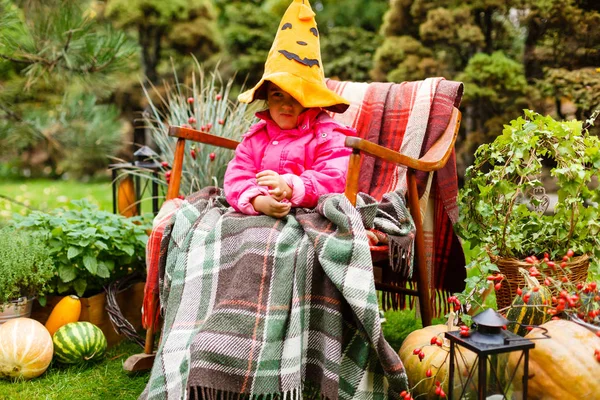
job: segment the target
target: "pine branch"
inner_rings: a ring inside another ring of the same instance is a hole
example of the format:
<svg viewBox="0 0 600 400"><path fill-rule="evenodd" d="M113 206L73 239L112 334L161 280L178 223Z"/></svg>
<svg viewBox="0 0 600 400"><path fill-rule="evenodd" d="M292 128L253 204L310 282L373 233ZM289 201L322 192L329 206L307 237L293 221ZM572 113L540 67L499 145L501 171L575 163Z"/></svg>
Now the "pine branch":
<svg viewBox="0 0 600 400"><path fill-rule="evenodd" d="M0 110L4 111L4 113L8 115L8 117L15 122L24 122L22 118L11 110L0 103Z"/></svg>
<svg viewBox="0 0 600 400"><path fill-rule="evenodd" d="M52 62L48 60L31 54L27 54L27 58L16 58L2 54L0 52L0 58L2 58L6 60L18 63L31 65L32 64L36 64L40 63L46 65L50 65Z"/></svg>

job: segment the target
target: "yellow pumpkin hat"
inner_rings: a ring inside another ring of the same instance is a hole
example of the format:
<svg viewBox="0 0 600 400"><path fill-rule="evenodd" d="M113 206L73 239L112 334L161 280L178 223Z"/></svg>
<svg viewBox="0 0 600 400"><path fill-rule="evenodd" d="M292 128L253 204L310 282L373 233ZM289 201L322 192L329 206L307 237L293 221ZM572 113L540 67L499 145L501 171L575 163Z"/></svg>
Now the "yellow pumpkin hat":
<svg viewBox="0 0 600 400"><path fill-rule="evenodd" d="M349 102L326 87L321 57L319 35L314 13L308 0L293 0L282 18L275 38L266 60L264 74L256 86L238 96L239 102L250 103L257 99L266 99L265 81L269 81L275 84L292 96L305 108L320 107L333 112L342 113L348 108Z"/></svg>

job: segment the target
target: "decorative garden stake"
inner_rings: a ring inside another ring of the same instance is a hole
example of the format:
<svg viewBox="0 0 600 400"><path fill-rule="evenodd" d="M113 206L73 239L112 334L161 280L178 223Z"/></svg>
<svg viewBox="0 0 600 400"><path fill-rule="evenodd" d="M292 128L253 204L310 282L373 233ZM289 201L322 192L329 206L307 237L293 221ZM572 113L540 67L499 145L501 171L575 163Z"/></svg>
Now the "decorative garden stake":
<svg viewBox="0 0 600 400"><path fill-rule="evenodd" d="M488 356L503 353L522 351L521 356L513 371L498 371L490 362L490 371L498 382L504 382L499 373L506 373L506 385L501 389L503 398L508 399L508 393L520 362L524 359L523 378L523 399L527 399L527 389L529 350L535 347L533 342L503 329L509 321L492 309L488 309L473 317L473 321L477 327L473 330L465 330L446 332L445 336L450 342L450 357L449 382L454 382L455 363L465 356L461 353L461 346L477 354L477 359L470 370L465 382L462 382L461 374L458 374L463 391L456 399L462 399L470 385L474 386L476 382L471 382L475 375L475 368L477 368L478 383L476 388L477 398L481 400L487 398L488 366ZM450 400L454 398L452 390L448 394Z"/></svg>
<svg viewBox="0 0 600 400"><path fill-rule="evenodd" d="M143 146L134 153L134 161L130 163L111 164L109 167L112 171L112 185L113 207L113 213L122 212L119 208L120 201L116 193L119 192L119 187L132 176L128 174L124 177L119 176L121 170L131 170L136 172L133 174L134 190L134 194L130 200L130 204L135 205L135 210L134 215L141 215L141 204L140 200L144 191L142 188L141 178L144 176L137 171L148 173L152 175L150 179L152 199L152 211L155 216L158 212L159 208L158 201L158 174L164 166L155 161L157 154L147 146Z"/></svg>

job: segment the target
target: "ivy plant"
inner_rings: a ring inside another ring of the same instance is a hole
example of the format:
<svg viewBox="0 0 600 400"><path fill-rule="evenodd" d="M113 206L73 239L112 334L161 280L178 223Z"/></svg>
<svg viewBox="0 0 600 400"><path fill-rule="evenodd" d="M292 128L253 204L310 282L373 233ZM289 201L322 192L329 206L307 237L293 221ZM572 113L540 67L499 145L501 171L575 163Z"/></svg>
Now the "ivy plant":
<svg viewBox="0 0 600 400"><path fill-rule="evenodd" d="M143 272L145 268L144 260L147 237L146 228L139 217L129 218L103 211L86 200L71 201L75 209L66 209L58 208L47 213L35 211L26 216L16 216L16 226L39 234L47 244L54 264L55 274L51 282L54 292L58 294L67 294L74 293L81 296L94 294L102 290L103 286L128 274L138 271Z"/></svg>
<svg viewBox="0 0 600 400"><path fill-rule="evenodd" d="M590 271L597 276L600 263L600 213L598 207L600 200L600 190L598 183L600 164L600 140L589 133L588 128L598 115L598 111L587 121L559 121L526 109L523 116L511 121L493 143L481 145L476 152L474 164L466 170L464 187L460 190L459 197L460 214L459 231L460 236L470 242L471 248L481 249L471 264L479 267L480 273L473 275L467 283L467 293L480 283L485 285L485 276L498 269L487 256L522 259L533 255L540 256L546 253L553 259L561 258L571 248L576 255L588 254L591 258ZM558 200L551 212L547 213L542 212L544 197L538 195L543 187L541 179L544 165L550 165L550 175L555 178L558 188Z"/></svg>

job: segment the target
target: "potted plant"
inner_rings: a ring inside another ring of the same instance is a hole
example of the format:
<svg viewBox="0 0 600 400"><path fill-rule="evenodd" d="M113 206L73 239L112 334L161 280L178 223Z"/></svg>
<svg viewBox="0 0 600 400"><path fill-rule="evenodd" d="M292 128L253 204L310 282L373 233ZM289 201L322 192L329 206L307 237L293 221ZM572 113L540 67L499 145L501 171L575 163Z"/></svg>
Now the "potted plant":
<svg viewBox="0 0 600 400"><path fill-rule="evenodd" d="M50 282L54 275L54 269L48 249L43 242L30 233L17 230L11 227L0 228L0 325L11 318L30 317L34 296L42 296L51 288Z"/></svg>
<svg viewBox="0 0 600 400"><path fill-rule="evenodd" d="M100 209L86 200L75 200L73 209L56 209L49 212L34 211L26 216L16 216L16 226L40 235L48 246L56 273L50 282L53 294L75 294L80 297L88 296L101 292L105 285L136 271L143 272L145 268L145 246L147 238L146 227L140 218L126 218Z"/></svg>
<svg viewBox="0 0 600 400"><path fill-rule="evenodd" d="M480 270L467 281L467 291L482 291L488 283L487 278L492 272L500 272L501 282L496 283L498 308L509 306L519 286L524 286L523 276L517 270L530 267L526 260L534 256L555 266L573 282L586 281L589 264L592 275L598 275L600 255L600 215L597 204L600 200L600 190L597 185L600 165L600 140L586 130L598 115L598 111L587 121L558 121L526 109L525 116L511 121L493 143L480 146L476 152L474 165L467 169L464 186L459 193L460 218L459 234L470 243L471 249L477 249L473 264ZM549 199L544 193L542 178L544 164L550 166L550 175L556 182L558 199L553 210L545 210ZM564 254L572 255L563 261Z"/></svg>
<svg viewBox="0 0 600 400"><path fill-rule="evenodd" d="M145 248L148 228L140 217L128 218L102 210L85 200L71 201L75 207L71 209L58 208L48 212L35 211L25 216L16 216L16 226L29 232L34 232L42 238L48 247L54 267L50 285L50 295L46 307L34 308L32 317L44 323L55 305L66 295L75 294L81 298L81 312L79 320L91 322L102 329L111 345L122 339L114 330L106 310L107 299L104 288L115 281L126 278L135 273L143 275L145 271ZM122 303L121 310L127 317L134 315L136 320L129 319L133 326L141 329L141 306L143 295L143 282L130 287L129 293L121 293L120 299L128 298Z"/></svg>

